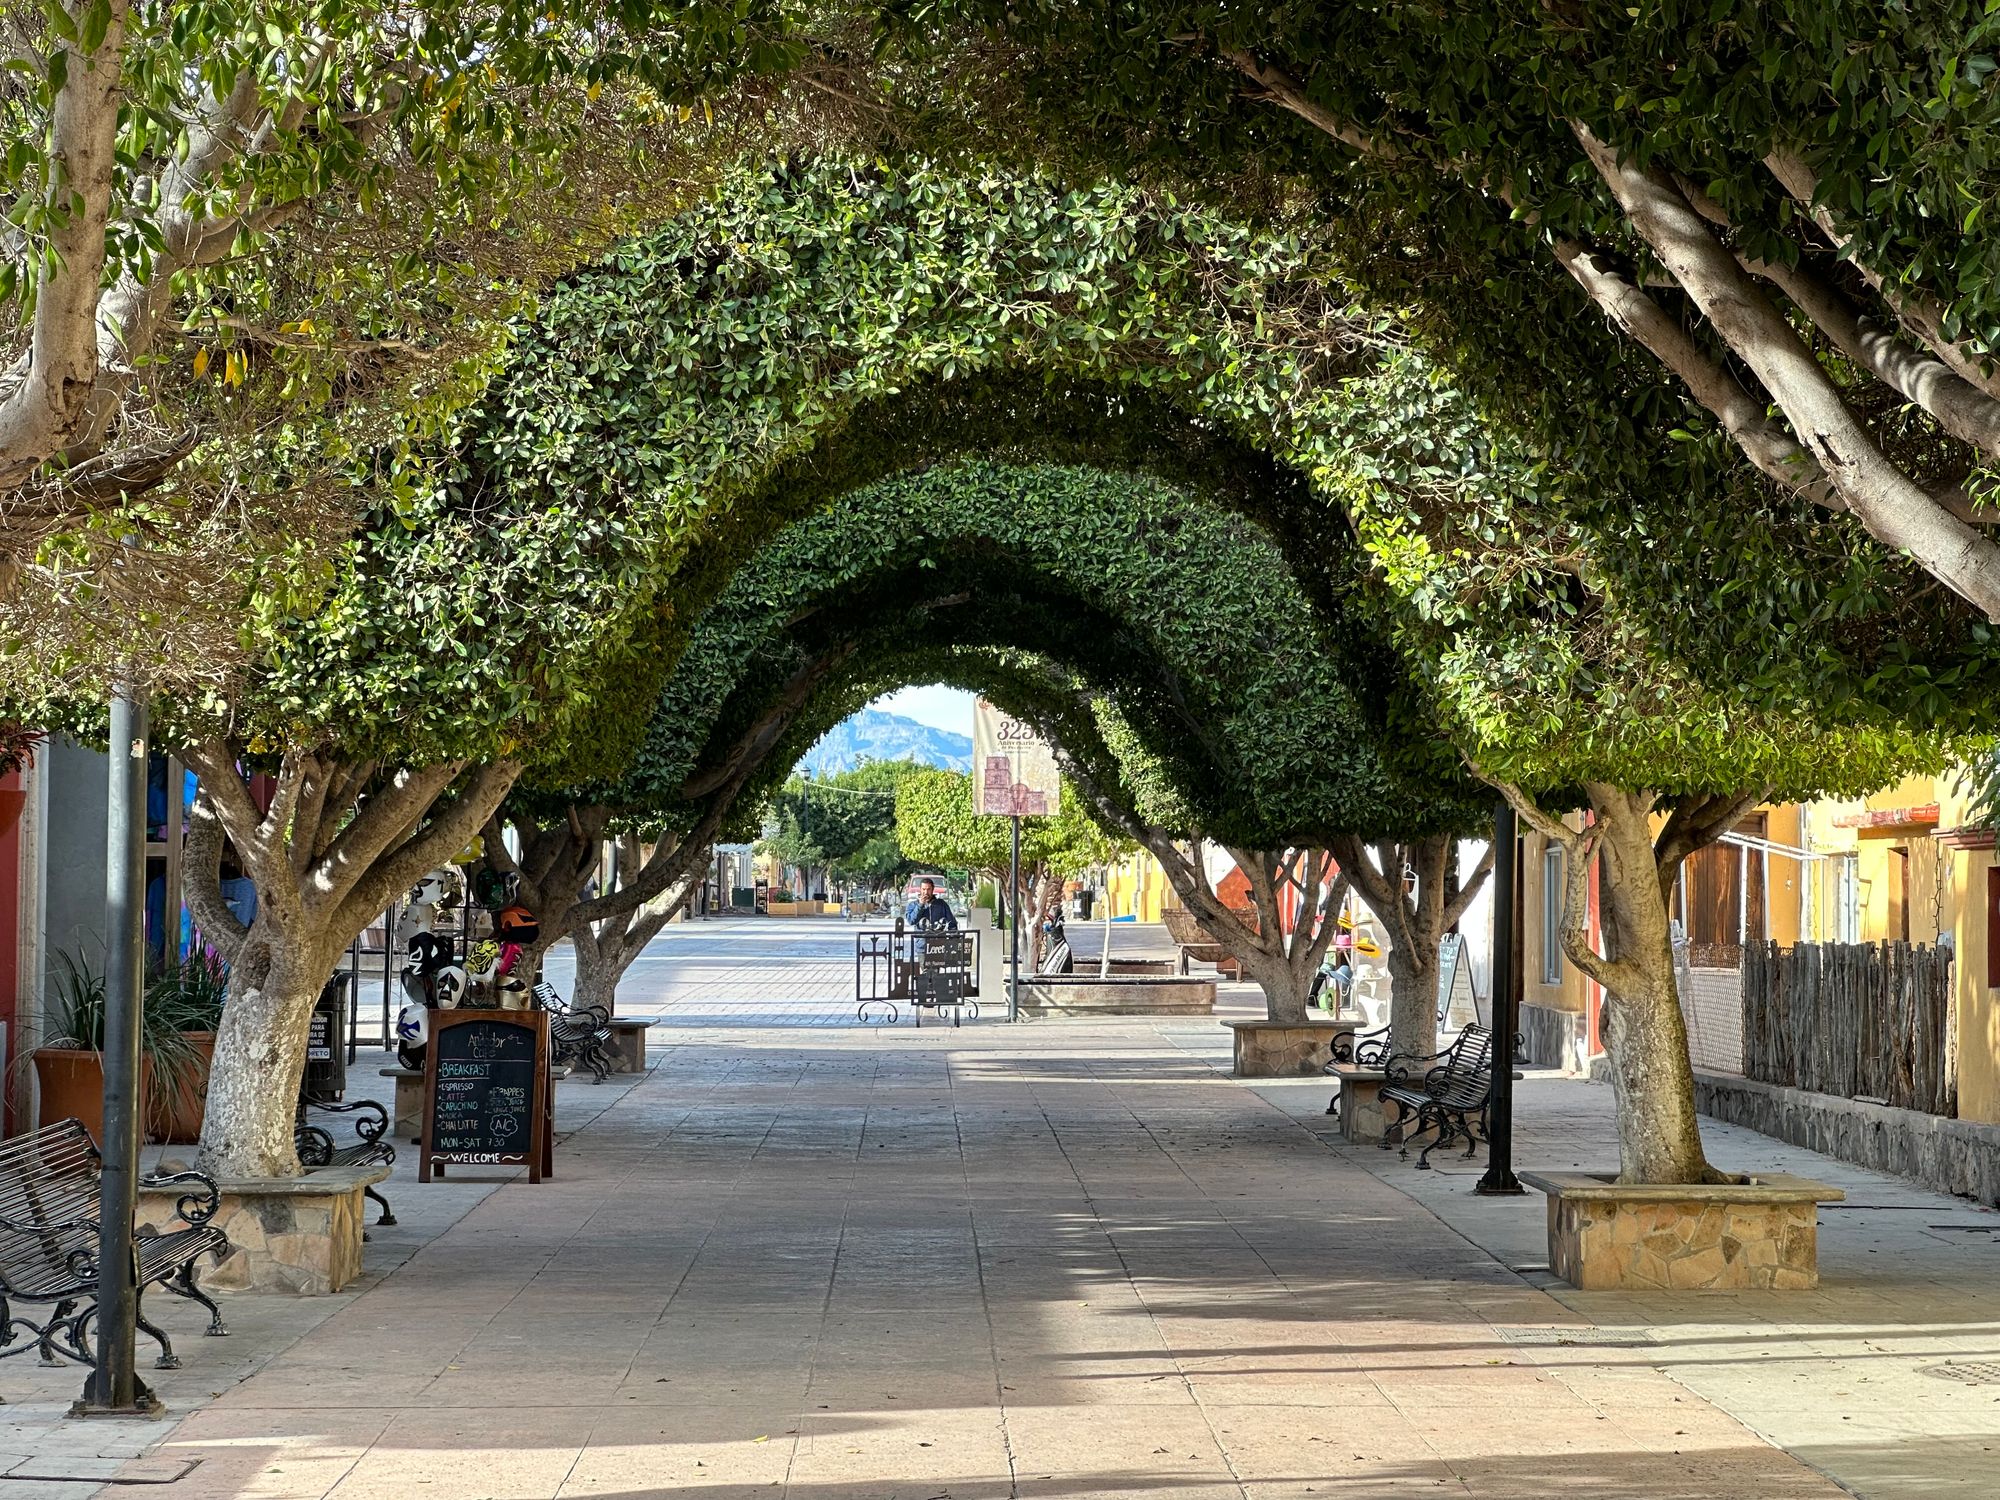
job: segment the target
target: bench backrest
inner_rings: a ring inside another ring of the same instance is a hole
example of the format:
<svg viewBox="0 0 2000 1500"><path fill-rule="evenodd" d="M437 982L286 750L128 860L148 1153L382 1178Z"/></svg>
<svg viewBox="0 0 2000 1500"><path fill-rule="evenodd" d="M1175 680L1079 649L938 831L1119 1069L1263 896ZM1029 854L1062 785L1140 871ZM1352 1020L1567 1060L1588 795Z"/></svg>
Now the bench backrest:
<svg viewBox="0 0 2000 1500"><path fill-rule="evenodd" d="M1491 1084L1492 1031L1478 1022L1465 1027L1448 1052L1447 1058L1426 1080L1428 1090L1443 1103L1454 1107L1467 1107L1483 1103Z"/></svg>
<svg viewBox="0 0 2000 1500"><path fill-rule="evenodd" d="M76 1119L68 1119L0 1144L0 1282L12 1289L31 1288L62 1272L74 1251L95 1249L94 1225L98 1209L99 1154L86 1128Z"/></svg>

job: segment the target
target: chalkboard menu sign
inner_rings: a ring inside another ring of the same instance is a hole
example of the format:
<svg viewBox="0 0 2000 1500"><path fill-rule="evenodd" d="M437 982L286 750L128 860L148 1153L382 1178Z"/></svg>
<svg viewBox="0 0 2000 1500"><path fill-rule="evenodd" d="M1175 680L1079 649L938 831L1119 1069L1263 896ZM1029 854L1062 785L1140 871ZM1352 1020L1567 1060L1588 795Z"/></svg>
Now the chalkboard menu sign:
<svg viewBox="0 0 2000 1500"><path fill-rule="evenodd" d="M552 1133L547 1016L545 1012L433 1011L426 1069L420 1181L431 1181L448 1164L498 1166L527 1165L534 1183L552 1170Z"/></svg>

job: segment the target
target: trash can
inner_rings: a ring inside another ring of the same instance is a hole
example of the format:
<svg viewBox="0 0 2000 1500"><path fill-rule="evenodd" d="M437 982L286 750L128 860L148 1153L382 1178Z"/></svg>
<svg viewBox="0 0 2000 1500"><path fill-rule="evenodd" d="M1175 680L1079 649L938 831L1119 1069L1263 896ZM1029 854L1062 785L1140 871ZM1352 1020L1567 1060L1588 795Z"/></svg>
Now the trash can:
<svg viewBox="0 0 2000 1500"><path fill-rule="evenodd" d="M1094 898L1094 891L1088 886L1079 891L1076 900L1077 916L1079 920L1090 920Z"/></svg>
<svg viewBox="0 0 2000 1500"><path fill-rule="evenodd" d="M349 973L341 972L329 979L315 1005L309 1028L304 1079L304 1090L315 1098L332 1099L344 1094Z"/></svg>

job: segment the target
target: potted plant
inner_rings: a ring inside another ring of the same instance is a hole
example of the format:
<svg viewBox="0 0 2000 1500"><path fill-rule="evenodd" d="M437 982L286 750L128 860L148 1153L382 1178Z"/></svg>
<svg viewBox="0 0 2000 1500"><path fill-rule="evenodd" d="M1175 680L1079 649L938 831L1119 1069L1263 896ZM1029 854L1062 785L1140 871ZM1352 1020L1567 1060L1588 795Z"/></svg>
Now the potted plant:
<svg viewBox="0 0 2000 1500"><path fill-rule="evenodd" d="M60 949L54 953L53 986L48 998L46 1040L31 1054L38 1084L38 1124L46 1126L71 1117L80 1120L100 1144L103 1136L103 1081L101 1052L104 1036L106 994L105 979L81 956ZM145 1094L145 1058L141 1058L142 1102Z"/></svg>
<svg viewBox="0 0 2000 1500"><path fill-rule="evenodd" d="M208 1077L227 984L227 970L218 958L200 952L149 963L142 1040L151 1080L146 1118L148 1134L158 1142L177 1144L198 1142L203 1124Z"/></svg>
<svg viewBox="0 0 2000 1500"><path fill-rule="evenodd" d="M44 736L40 731L9 723L0 723L0 778L30 767L34 764L34 749ZM18 823L25 806L27 793L19 788L0 788L0 835L4 835Z"/></svg>

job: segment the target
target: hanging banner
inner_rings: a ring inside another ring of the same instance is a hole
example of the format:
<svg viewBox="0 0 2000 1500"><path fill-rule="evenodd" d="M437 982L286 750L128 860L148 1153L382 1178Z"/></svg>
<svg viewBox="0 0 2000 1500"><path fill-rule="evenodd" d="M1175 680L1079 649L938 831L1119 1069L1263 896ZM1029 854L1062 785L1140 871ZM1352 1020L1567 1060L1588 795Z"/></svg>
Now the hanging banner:
<svg viewBox="0 0 2000 1500"><path fill-rule="evenodd" d="M982 698L976 701L974 720L973 792L975 814L1010 816L1046 816L1058 812L1060 779L1052 748L1033 725L1008 715Z"/></svg>

